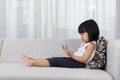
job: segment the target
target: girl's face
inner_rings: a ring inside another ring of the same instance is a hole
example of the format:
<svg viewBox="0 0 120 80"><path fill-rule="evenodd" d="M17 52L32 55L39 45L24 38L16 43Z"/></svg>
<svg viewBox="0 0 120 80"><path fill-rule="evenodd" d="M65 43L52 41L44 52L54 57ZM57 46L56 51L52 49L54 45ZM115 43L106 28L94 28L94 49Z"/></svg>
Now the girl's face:
<svg viewBox="0 0 120 80"><path fill-rule="evenodd" d="M87 32L82 33L80 34L81 36L82 41L86 43L89 42L89 37Z"/></svg>

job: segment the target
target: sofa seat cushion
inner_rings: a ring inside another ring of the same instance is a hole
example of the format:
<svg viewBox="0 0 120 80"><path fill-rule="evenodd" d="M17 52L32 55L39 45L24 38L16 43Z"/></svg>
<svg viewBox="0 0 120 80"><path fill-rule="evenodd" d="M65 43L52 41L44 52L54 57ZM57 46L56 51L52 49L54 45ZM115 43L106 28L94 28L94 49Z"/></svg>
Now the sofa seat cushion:
<svg viewBox="0 0 120 80"><path fill-rule="evenodd" d="M59 80L57 79L62 80L113 80L111 76L106 72L102 70L94 70L93 68L93 70L82 68L66 68L50 67L27 67L22 63L0 63L0 80Z"/></svg>

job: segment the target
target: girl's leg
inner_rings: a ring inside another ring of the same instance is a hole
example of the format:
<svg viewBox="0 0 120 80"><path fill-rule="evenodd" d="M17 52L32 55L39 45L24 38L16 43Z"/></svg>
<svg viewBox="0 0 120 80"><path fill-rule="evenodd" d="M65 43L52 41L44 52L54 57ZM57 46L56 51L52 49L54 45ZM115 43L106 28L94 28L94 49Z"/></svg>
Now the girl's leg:
<svg viewBox="0 0 120 80"><path fill-rule="evenodd" d="M31 67L35 66L36 67L50 67L49 61L46 59L35 59L25 56L27 55L22 55L22 58L26 65L26 66Z"/></svg>

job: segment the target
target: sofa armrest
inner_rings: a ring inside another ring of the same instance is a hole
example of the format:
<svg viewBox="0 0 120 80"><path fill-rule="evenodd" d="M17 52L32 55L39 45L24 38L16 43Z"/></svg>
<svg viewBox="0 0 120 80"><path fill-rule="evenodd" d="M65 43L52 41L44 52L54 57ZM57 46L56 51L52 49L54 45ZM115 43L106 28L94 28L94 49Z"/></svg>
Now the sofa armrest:
<svg viewBox="0 0 120 80"><path fill-rule="evenodd" d="M106 71L111 74L114 80L120 80L120 63L119 65L120 59L120 40L108 40L107 51L107 60Z"/></svg>
<svg viewBox="0 0 120 80"><path fill-rule="evenodd" d="M1 53L4 40L0 39L0 56L1 58Z"/></svg>

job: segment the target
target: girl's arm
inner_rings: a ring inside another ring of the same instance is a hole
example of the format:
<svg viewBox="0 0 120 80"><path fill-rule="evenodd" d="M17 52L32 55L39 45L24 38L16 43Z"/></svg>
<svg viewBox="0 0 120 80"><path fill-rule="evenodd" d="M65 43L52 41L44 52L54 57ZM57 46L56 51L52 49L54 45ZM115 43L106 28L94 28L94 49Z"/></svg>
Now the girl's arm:
<svg viewBox="0 0 120 80"><path fill-rule="evenodd" d="M68 46L66 45L64 46L63 44L62 47L63 49L67 55L76 61L84 63L89 59L93 52L95 48L95 45L93 44L91 44L87 46L86 49L86 50L83 56L78 56L74 55L74 53L68 49Z"/></svg>

